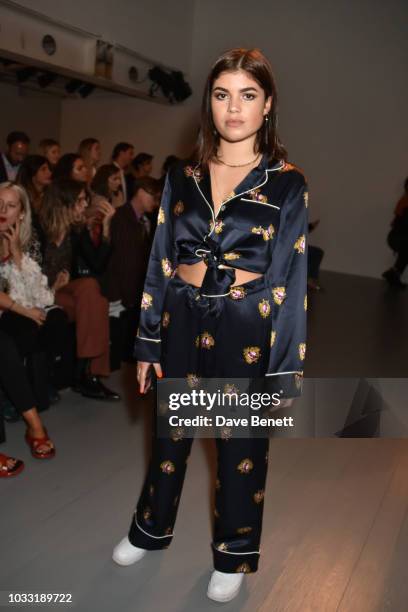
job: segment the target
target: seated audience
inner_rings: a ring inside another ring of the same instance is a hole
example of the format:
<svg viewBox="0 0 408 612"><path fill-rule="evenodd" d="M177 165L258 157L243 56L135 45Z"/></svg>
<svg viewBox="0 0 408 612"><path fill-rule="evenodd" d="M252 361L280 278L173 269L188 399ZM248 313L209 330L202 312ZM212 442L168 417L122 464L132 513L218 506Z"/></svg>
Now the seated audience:
<svg viewBox="0 0 408 612"><path fill-rule="evenodd" d="M393 266L384 272L382 276L385 278L391 287L399 289L405 289L407 285L400 279L408 263L408 176L404 184L404 193L397 203L394 213L394 218L391 224L391 230L387 237L387 242L390 247L396 254L397 258Z"/></svg>
<svg viewBox="0 0 408 612"><path fill-rule="evenodd" d="M153 156L147 153L142 152L136 155L132 161L129 168L129 172L126 176L127 188L127 194L129 195L134 192L133 186L134 182L138 179L146 176L150 176L153 168L152 159L153 161Z"/></svg>
<svg viewBox="0 0 408 612"><path fill-rule="evenodd" d="M163 191L167 173L169 170L179 159L177 156L170 154L172 155L168 155L163 163L161 171L161 176L159 180L160 182L161 188Z"/></svg>
<svg viewBox="0 0 408 612"><path fill-rule="evenodd" d="M104 215L101 239L96 246L85 222L85 212L88 205L88 201L85 183L67 180L55 181L47 191L40 214L40 218L46 239L43 268L51 285L59 278L63 277L68 282L55 293L55 302L64 309L70 321L75 321L76 329L78 368L74 389L87 397L99 399L120 399L119 395L107 388L99 379L110 375L109 354L109 334L108 301L102 296L98 282L90 275L101 273L105 270L111 251L109 239L110 223L115 210L106 202L105 207L109 207Z"/></svg>
<svg viewBox="0 0 408 612"><path fill-rule="evenodd" d="M38 215L39 211L41 207L45 189L51 184L52 178L52 171L49 163L47 159L40 155L28 155L21 165L16 180L25 190L29 198L30 204L32 210L33 216Z"/></svg>
<svg viewBox="0 0 408 612"><path fill-rule="evenodd" d="M134 187L134 194L130 201L118 209L112 221L111 230L111 238L112 252L106 275L106 292L110 302L120 301L127 308L125 337L126 345L125 350L126 360L131 361L133 352L133 346L139 319L141 299L152 239L151 225L146 214L158 208L161 192L159 182L151 177L147 177L136 180Z"/></svg>
<svg viewBox="0 0 408 612"><path fill-rule="evenodd" d="M97 168L100 162L102 152L101 147L99 140L92 138L87 138L80 141L78 152L87 167L88 173L87 183L89 184L92 180L96 174Z"/></svg>
<svg viewBox="0 0 408 612"><path fill-rule="evenodd" d="M55 167L53 173L53 180L68 179L84 183L86 183L88 179L88 171L87 167L79 154L73 153L67 153L62 156Z"/></svg>
<svg viewBox="0 0 408 612"><path fill-rule="evenodd" d="M134 156L134 147L129 143L125 142L121 142L116 144L113 150L112 155L112 163L119 168L121 177L121 186L123 197L123 202L126 202L128 200L128 196L126 180L126 173Z"/></svg>
<svg viewBox="0 0 408 612"><path fill-rule="evenodd" d="M29 147L30 141L29 137L24 132L14 131L9 133L6 140L7 147L6 151L0 155L0 183L7 181L15 181L17 176L18 171L21 164L27 155Z"/></svg>
<svg viewBox="0 0 408 612"><path fill-rule="evenodd" d="M55 454L55 450L40 419L36 406L36 399L24 366L24 360L40 347L46 352L59 348L59 343L65 330L65 316L59 308L50 308L54 302L54 293L49 288L46 277L42 273L36 258L40 250L32 243L31 228L31 213L27 195L21 187L10 182L0 183L0 383L7 395L27 424L26 439L35 458L52 458ZM61 280L54 285L53 289L58 290L63 284ZM49 382L44 379L44 387Z"/></svg>
<svg viewBox="0 0 408 612"><path fill-rule="evenodd" d="M42 156L46 157L49 163L52 170L54 169L59 160L61 156L61 149L60 145L57 140L47 138L42 140L39 145L39 151Z"/></svg>
<svg viewBox="0 0 408 612"><path fill-rule="evenodd" d="M123 198L121 188L121 177L119 168L112 164L106 164L99 167L91 183L92 205L93 206L100 201L108 201L115 209L123 204Z"/></svg>

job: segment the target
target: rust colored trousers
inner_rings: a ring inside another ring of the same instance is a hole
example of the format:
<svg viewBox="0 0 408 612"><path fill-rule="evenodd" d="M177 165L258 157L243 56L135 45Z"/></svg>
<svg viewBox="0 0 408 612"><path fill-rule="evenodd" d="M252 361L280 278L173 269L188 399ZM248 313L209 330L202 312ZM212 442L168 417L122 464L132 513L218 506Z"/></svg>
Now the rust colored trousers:
<svg viewBox="0 0 408 612"><path fill-rule="evenodd" d="M55 301L66 313L70 321L76 323L77 358L87 358L91 359L90 370L93 375L106 376L110 375L109 354L109 308L107 299L102 295L97 281L93 278L87 278L75 279L56 292Z"/></svg>

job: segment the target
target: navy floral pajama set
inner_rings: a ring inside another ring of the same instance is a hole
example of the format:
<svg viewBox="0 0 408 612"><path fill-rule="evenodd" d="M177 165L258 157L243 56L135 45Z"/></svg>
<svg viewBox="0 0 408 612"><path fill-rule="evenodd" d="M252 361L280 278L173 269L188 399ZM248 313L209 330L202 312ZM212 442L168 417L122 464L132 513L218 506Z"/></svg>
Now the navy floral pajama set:
<svg viewBox="0 0 408 612"><path fill-rule="evenodd" d="M167 176L142 298L140 323L136 340L135 355L139 361L160 362L166 378L185 378L192 388L199 377L278 377L285 389L300 388L306 349L307 257L306 249L308 193L304 176L296 167L284 161L270 163L264 155L259 165L250 172L222 204L217 215L212 202L210 176L207 169L184 162L176 163ZM264 494L268 457L269 438L237 438L222 436L216 439L218 461L212 549L215 569L224 572L255 572L258 566ZM152 457L129 532L129 540L133 545L150 550L167 548L171 541L188 459L194 438L159 438L154 435ZM202 258L208 268L200 288L183 281L175 272L177 265L195 263ZM263 275L242 285L235 285L235 268Z"/></svg>

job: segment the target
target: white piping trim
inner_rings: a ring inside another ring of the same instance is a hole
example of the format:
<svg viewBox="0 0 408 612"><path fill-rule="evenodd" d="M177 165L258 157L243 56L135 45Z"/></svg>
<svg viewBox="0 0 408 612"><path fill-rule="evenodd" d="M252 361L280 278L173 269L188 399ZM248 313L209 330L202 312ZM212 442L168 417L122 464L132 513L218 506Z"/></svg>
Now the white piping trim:
<svg viewBox="0 0 408 612"><path fill-rule="evenodd" d="M220 550L213 544L212 543L213 548L218 552L235 555L247 555L256 554L260 555L260 551L242 552L233 552L225 550Z"/></svg>
<svg viewBox="0 0 408 612"><path fill-rule="evenodd" d="M218 211L215 216L213 208L204 195L201 189L198 184L195 173L200 164L197 164L193 170L193 177L197 188L210 209L212 215L213 221L213 227L211 231L206 236L210 236L215 229L215 222L221 210L221 207L227 202L231 200L241 196L255 189L262 187L268 180L268 172L271 172L281 170L285 166L285 162L281 160L281 164L277 168L269 169L265 169L265 178L263 182L245 191L235 195L231 198L229 198L221 203Z"/></svg>
<svg viewBox="0 0 408 612"><path fill-rule="evenodd" d="M142 337L138 335L136 337L139 339L147 341L157 342L161 342L161 339L155 339Z"/></svg>
<svg viewBox="0 0 408 612"><path fill-rule="evenodd" d="M212 297L210 298L217 297L222 297L229 296L230 294L230 292L229 292L225 294L217 294L213 295L205 294L201 293L200 295L204 297Z"/></svg>
<svg viewBox="0 0 408 612"><path fill-rule="evenodd" d="M166 535L162 536L156 536L152 535L147 532L142 528L140 526L137 521L136 515L135 513L134 519L137 526L144 534L152 538L156 539L160 539L170 537L174 536L173 535L173 533L171 534Z"/></svg>
<svg viewBox="0 0 408 612"><path fill-rule="evenodd" d="M275 376L283 374L291 374L293 373L302 374L302 371L286 371L286 372L268 373L264 375L267 376Z"/></svg>
<svg viewBox="0 0 408 612"><path fill-rule="evenodd" d="M274 208L278 210L280 210L280 207L273 205L269 203L263 202L258 201L247 198L242 198L241 196L241 201L244 201L259 204L264 206L268 206Z"/></svg>

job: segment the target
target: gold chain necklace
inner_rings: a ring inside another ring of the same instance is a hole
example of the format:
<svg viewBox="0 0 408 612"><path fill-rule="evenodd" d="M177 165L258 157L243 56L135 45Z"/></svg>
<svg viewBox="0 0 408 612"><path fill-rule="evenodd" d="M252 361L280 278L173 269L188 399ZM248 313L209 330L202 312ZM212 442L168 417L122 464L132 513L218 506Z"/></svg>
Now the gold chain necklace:
<svg viewBox="0 0 408 612"><path fill-rule="evenodd" d="M231 164L227 163L217 156L216 157L217 161L226 166L234 168L238 168L248 166L256 162L258 159L260 155L259 152L254 159L248 162L241 164Z"/></svg>

